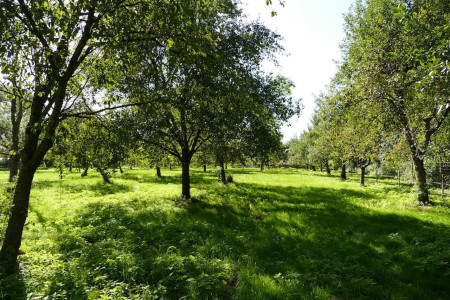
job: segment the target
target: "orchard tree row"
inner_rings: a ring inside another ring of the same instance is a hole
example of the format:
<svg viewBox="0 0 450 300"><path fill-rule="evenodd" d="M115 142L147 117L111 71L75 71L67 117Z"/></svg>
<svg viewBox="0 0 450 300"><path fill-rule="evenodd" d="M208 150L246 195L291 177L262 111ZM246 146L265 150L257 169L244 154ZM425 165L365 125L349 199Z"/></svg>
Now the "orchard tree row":
<svg viewBox="0 0 450 300"><path fill-rule="evenodd" d="M35 172L50 152L61 157L68 154L76 166L85 169L91 165L108 181L110 168L119 168L128 155L139 150L147 151L157 166L163 157L170 155L182 165L182 198L190 199L190 165L195 153L213 153L218 164L222 166L233 157L237 148L242 155L266 157L280 142L280 124L299 112L299 104L293 101L290 96L292 84L288 79L263 72L261 66L263 61L274 58L274 54L283 50L279 42L280 37L258 22L248 22L234 0L176 0L172 1L156 0L78 0L56 1L5 0L0 2L1 130L1 153L9 159L10 180L15 182L12 206L0 254L0 263L5 264L9 273L14 271L23 230L28 213L30 193ZM68 163L60 161L60 168Z"/></svg>
<svg viewBox="0 0 450 300"><path fill-rule="evenodd" d="M440 164L442 174L442 165L450 161L450 2L442 0L395 0L367 0L356 2L346 17L345 30L346 34L342 46L342 58L337 72L326 91L316 99L317 109L313 119L311 128L289 144L291 160L298 160L303 166L322 164L330 174L329 162L333 161L341 166L341 178L346 179L346 166L351 162L361 168L361 185L364 185L365 169L372 164L384 164L394 167L402 162L409 161L413 164L419 203L430 204L429 191L425 161L433 161Z"/></svg>

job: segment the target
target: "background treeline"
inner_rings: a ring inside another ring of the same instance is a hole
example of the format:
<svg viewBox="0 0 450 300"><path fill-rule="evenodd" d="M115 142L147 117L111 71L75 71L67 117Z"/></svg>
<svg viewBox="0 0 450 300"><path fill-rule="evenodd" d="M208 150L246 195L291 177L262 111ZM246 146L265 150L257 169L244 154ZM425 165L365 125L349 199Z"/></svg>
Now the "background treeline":
<svg viewBox="0 0 450 300"><path fill-rule="evenodd" d="M440 182L443 194L445 183L449 181L450 145L450 2L437 0L431 1L393 1L372 0L356 2L347 16L345 26L346 36L342 43L342 56L337 72L326 91L317 97L316 104L317 108L310 128L299 137L289 142L290 162L312 168L323 167L329 171L329 164L341 170L341 178L345 179L347 167L360 169L361 185L365 185L364 176L369 170L375 175L394 175L413 178L417 187L418 200L425 205L430 202L428 187L430 182Z"/></svg>

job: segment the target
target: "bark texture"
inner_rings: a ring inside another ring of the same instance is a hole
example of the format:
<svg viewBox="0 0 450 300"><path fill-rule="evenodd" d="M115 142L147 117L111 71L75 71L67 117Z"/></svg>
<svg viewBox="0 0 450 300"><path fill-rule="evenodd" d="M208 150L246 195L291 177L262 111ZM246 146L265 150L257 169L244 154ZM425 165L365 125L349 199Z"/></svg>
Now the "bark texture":
<svg viewBox="0 0 450 300"><path fill-rule="evenodd" d="M325 161L325 166L327 174L327 175L331 175L331 172L328 160Z"/></svg>
<svg viewBox="0 0 450 300"><path fill-rule="evenodd" d="M97 169L98 171L101 175L104 183L110 184L111 183L109 174L108 173L105 168L99 167Z"/></svg>
<svg viewBox="0 0 450 300"><path fill-rule="evenodd" d="M158 178L161 178L162 177L161 172L160 166L156 166L156 174Z"/></svg>
<svg viewBox="0 0 450 300"><path fill-rule="evenodd" d="M190 165L191 159L190 154L188 149L182 149L181 163L182 167L182 198L186 199L190 199L191 198L190 187Z"/></svg>
<svg viewBox="0 0 450 300"><path fill-rule="evenodd" d="M89 167L85 167L83 173L82 172L81 177L86 177L88 175L88 171Z"/></svg>
<svg viewBox="0 0 450 300"><path fill-rule="evenodd" d="M340 177L342 180L346 180L347 179L346 170L346 165L344 164L342 164L341 168L341 172Z"/></svg>
<svg viewBox="0 0 450 300"><path fill-rule="evenodd" d="M414 156L413 159L415 171L415 173L417 185L418 201L423 204L428 205L430 202L429 198L429 194L426 175L426 172L423 159Z"/></svg>
<svg viewBox="0 0 450 300"><path fill-rule="evenodd" d="M363 186L365 186L365 171L366 167L363 166L359 169L361 169L360 181L360 185Z"/></svg>
<svg viewBox="0 0 450 300"><path fill-rule="evenodd" d="M227 181L225 171L224 163L222 162L219 163L220 167L220 180L223 184L227 184Z"/></svg>

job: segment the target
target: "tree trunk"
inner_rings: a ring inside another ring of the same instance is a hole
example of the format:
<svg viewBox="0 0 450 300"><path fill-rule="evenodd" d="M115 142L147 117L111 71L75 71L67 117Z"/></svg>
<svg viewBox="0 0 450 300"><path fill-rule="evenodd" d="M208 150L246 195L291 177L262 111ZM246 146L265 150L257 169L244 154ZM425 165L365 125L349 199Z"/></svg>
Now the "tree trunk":
<svg viewBox="0 0 450 300"><path fill-rule="evenodd" d="M219 163L220 167L220 180L223 184L227 184L226 176L225 172L224 163L222 162Z"/></svg>
<svg viewBox="0 0 450 300"><path fill-rule="evenodd" d="M15 155L11 155L10 157L9 164L9 182L13 182L15 177L17 176L19 167L20 160L20 156L17 154Z"/></svg>
<svg viewBox="0 0 450 300"><path fill-rule="evenodd" d="M346 180L347 179L346 172L346 166L344 162L341 167L341 173L340 177L342 180Z"/></svg>
<svg viewBox="0 0 450 300"><path fill-rule="evenodd" d="M156 174L158 178L159 178L163 177L161 175L161 171L160 166L156 166Z"/></svg>
<svg viewBox="0 0 450 300"><path fill-rule="evenodd" d="M365 171L366 167L361 167L360 183L361 186L365 186Z"/></svg>
<svg viewBox="0 0 450 300"><path fill-rule="evenodd" d="M323 172L323 165L321 161L320 164L320 172Z"/></svg>
<svg viewBox="0 0 450 300"><path fill-rule="evenodd" d="M311 167L312 171L316 171L316 169L315 165L311 165Z"/></svg>
<svg viewBox="0 0 450 300"><path fill-rule="evenodd" d="M89 167L85 167L83 173L82 172L81 177L86 177L88 175L88 171Z"/></svg>
<svg viewBox="0 0 450 300"><path fill-rule="evenodd" d="M14 193L13 203L2 247L0 253L0 261L6 263L6 269L8 273L13 273L16 265L18 253L21 243L24 226L28 213L29 200L32 183L35 171L31 165L30 161L22 164Z"/></svg>
<svg viewBox="0 0 450 300"><path fill-rule="evenodd" d="M398 186L402 185L401 184L401 179L400 174L401 176L400 171L400 170L399 168L397 174L398 172Z"/></svg>
<svg viewBox="0 0 450 300"><path fill-rule="evenodd" d="M109 178L109 176L106 171L106 169L99 167L97 169L98 171L101 175L104 183L110 184L111 182Z"/></svg>
<svg viewBox="0 0 450 300"><path fill-rule="evenodd" d="M14 99L11 103L11 124L12 128L11 133L11 145L10 149L14 154L10 155L9 165L9 182L13 182L15 177L18 173L20 160L19 149L20 124L22 123L23 112L21 103L17 102L21 100ZM16 106L19 105L19 107Z"/></svg>
<svg viewBox="0 0 450 300"><path fill-rule="evenodd" d="M169 169L172 170L172 164L169 164Z"/></svg>
<svg viewBox="0 0 450 300"><path fill-rule="evenodd" d="M120 164L119 165L119 170L121 174L123 174L123 170Z"/></svg>
<svg viewBox="0 0 450 300"><path fill-rule="evenodd" d="M331 175L331 172L328 160L327 161L326 159L325 164L327 175Z"/></svg>
<svg viewBox="0 0 450 300"><path fill-rule="evenodd" d="M430 203L427 183L426 176L426 171L424 165L424 161L421 159L415 156L413 156L413 160L415 169L415 175L417 180L418 198L419 202L423 204L427 205Z"/></svg>
<svg viewBox="0 0 450 300"><path fill-rule="evenodd" d="M445 181L443 169L443 164L441 159L440 162L440 169L441 185L441 197L442 201L444 201L445 195Z"/></svg>
<svg viewBox="0 0 450 300"><path fill-rule="evenodd" d="M190 160L189 151L183 149L182 152L181 162L182 166L182 198L186 200L191 198L190 189Z"/></svg>
<svg viewBox="0 0 450 300"><path fill-rule="evenodd" d="M203 166L203 171L206 172L207 172L207 166L205 163Z"/></svg>
<svg viewBox="0 0 450 300"><path fill-rule="evenodd" d="M260 171L262 172L264 169L264 165L262 162L260 166Z"/></svg>
<svg viewBox="0 0 450 300"><path fill-rule="evenodd" d="M69 172L72 172L72 164L69 164Z"/></svg>

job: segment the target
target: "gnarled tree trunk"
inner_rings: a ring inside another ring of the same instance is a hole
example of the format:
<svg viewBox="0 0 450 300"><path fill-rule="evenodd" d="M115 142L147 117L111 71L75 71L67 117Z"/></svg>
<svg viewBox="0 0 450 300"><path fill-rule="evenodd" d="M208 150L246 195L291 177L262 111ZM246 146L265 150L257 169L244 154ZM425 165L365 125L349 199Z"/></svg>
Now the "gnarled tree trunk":
<svg viewBox="0 0 450 300"><path fill-rule="evenodd" d="M99 167L97 167L98 172L101 174L102 178L104 183L110 184L111 183L109 174L107 173L105 168Z"/></svg>

